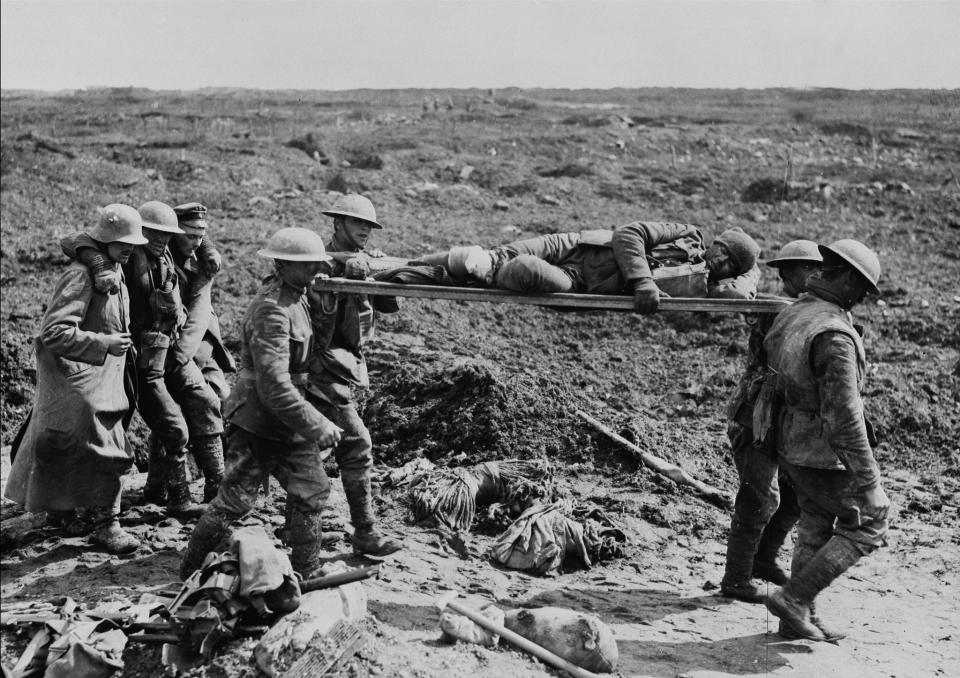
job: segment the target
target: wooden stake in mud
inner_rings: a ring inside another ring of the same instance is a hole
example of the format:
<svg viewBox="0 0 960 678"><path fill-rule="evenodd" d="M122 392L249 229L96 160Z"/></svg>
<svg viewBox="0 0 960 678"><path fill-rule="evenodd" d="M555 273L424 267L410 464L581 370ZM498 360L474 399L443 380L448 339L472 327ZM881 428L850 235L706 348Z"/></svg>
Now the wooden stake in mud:
<svg viewBox="0 0 960 678"><path fill-rule="evenodd" d="M703 498L724 509L728 509L732 506L731 498L724 492L692 477L680 467L664 460L641 449L583 411L577 410L575 414L599 431L628 449L646 466L657 473L677 483L689 486L696 490Z"/></svg>
<svg viewBox="0 0 960 678"><path fill-rule="evenodd" d="M486 630L498 635L505 640L552 666L566 672L575 678L599 678L599 675L574 664L543 647L465 606L454 600L457 596L456 591L450 591L442 596L437 602L437 607L442 611L447 608L469 619Z"/></svg>
<svg viewBox="0 0 960 678"><path fill-rule="evenodd" d="M363 294L373 296L390 296L536 305L591 310L608 310L633 311L633 298L629 296L560 293L525 294L495 289L403 284L384 282L351 280L339 278L320 279L314 283L315 289L341 293ZM661 297L659 311L695 311L741 313L777 313L790 304L791 300L776 298L741 300L737 299Z"/></svg>

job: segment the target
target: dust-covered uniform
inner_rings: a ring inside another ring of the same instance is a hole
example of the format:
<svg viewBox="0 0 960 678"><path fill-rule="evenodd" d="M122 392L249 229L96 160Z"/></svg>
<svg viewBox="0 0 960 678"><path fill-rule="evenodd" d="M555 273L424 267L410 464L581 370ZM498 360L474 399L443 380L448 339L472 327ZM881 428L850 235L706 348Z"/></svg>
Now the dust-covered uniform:
<svg viewBox="0 0 960 678"><path fill-rule="evenodd" d="M370 434L358 412L354 389L370 387L363 350L363 342L373 338L377 312L390 313L400 310L396 298L380 296L371 299L365 295L337 294L313 288L308 292L315 342L309 372L309 389L311 397L320 411L343 430L340 442L334 450L355 531L363 532L373 527L374 519L371 498L372 443ZM336 234L326 245L327 252L355 252L359 250L343 244ZM344 264L332 261L334 277L343 274Z"/></svg>
<svg viewBox="0 0 960 678"><path fill-rule="evenodd" d="M96 291L89 268L73 261L58 281L41 322L40 334L35 343L37 358L37 392L33 410L15 455L5 489L5 496L32 512L59 511L90 507L111 507L118 513L122 483L121 478L133 461L125 437L125 420L133 398L132 382L125 378L126 356L117 356L108 352L107 336L127 332L129 327L129 298L121 277L117 294L108 294Z"/></svg>
<svg viewBox="0 0 960 678"><path fill-rule="evenodd" d="M780 469L775 447L755 444L752 420L753 406L757 394L758 380L767 363L763 342L776 316L769 314L752 314L747 317L751 327L748 342L747 363L733 396L727 406L728 434L733 458L740 482L735 501L728 542L726 566L722 586L726 587L749 582L756 570L759 575L769 575L770 570L776 567L776 558L787 536L799 518L799 509L792 485Z"/></svg>
<svg viewBox="0 0 960 678"><path fill-rule="evenodd" d="M864 492L878 488L881 474L872 452L861 396L866 366L863 344L849 317L825 281L810 280L807 294L778 315L763 344L771 367L777 374L777 390L784 403L776 429L777 453L795 488L801 512L789 586L799 600L812 601L816 594L861 557L883 545L888 525L886 518L877 518L865 512Z"/></svg>
<svg viewBox="0 0 960 678"><path fill-rule="evenodd" d="M229 531L229 522L253 510L265 478L273 475L287 492L286 540L292 548L291 561L298 573L312 572L318 565L320 542L320 512L329 496L330 484L323 467L321 451L316 442L330 427L330 423L304 396L314 339L305 290L291 285L276 276L268 276L247 310L241 328L241 349L238 379L225 404L225 413L230 425L228 435L229 455L233 460L214 498L194 529L180 575L185 576L198 566L207 552L216 548Z"/></svg>
<svg viewBox="0 0 960 678"><path fill-rule="evenodd" d="M630 286L634 281L651 278L651 267L702 263L705 250L703 237L698 228L690 224L645 222L636 221L611 230L601 229L544 235L499 246L490 250L493 267L494 285L499 288L525 292L568 292L598 294L621 294L630 291ZM707 296L754 298L760 277L759 269L755 264L735 277L708 282Z"/></svg>
<svg viewBox="0 0 960 678"><path fill-rule="evenodd" d="M229 394L230 389L224 373L236 372L235 361L223 342L218 318L213 308L212 297L213 278L206 274L196 256L184 257L175 249L171 251L179 281L181 298L186 314L186 320L171 348L171 358L175 364L180 365L192 359L200 368L205 380L222 403Z"/></svg>

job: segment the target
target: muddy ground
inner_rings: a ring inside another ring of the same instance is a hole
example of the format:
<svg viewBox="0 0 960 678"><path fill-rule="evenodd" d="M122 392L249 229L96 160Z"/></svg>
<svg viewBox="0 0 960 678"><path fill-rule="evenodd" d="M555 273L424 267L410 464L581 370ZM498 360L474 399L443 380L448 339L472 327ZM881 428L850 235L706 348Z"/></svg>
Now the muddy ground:
<svg viewBox="0 0 960 678"><path fill-rule="evenodd" d="M409 549L388 560L381 580L369 582L369 641L349 667L349 675L542 676L554 672L514 650L441 643L434 600L442 590L457 589L475 606L492 601L506 607L552 604L594 612L612 626L618 638L623 676L905 676L957 674L960 595L960 444L960 96L957 92L725 91L638 90L277 93L214 90L185 94L126 89L43 95L4 91L0 156L2 331L2 444L9 444L33 400L32 342L48 294L64 263L58 237L92 225L98 204L200 200L210 208L212 238L226 257L215 298L229 344L236 348L236 325L267 264L253 255L266 236L283 225L331 229L321 211L345 190L371 197L385 226L372 243L392 255L410 257L460 244L492 245L539 233L611 226L638 218L699 223L708 238L735 224L754 234L768 258L789 239L858 237L879 251L884 269L880 297L856 311L865 326L870 370L864 400L882 441L876 450L894 506L890 546L864 561L824 595L820 610L851 636L837 645L782 641L765 609L717 597L728 514L652 473L573 415L578 408L713 485L733 491L736 477L726 449L723 405L744 361L746 324L736 315L668 313L645 317L609 312L562 312L526 306L407 299L398 315L381 317L380 336L369 349L373 384L363 411L374 436L378 467L394 467L421 456L445 466L516 457L550 459L560 488L581 505L600 507L619 522L630 540L625 557L545 578L499 569L482 558L493 537L477 532L461 546L437 530L414 524L406 494L383 486L378 503L387 525L407 539ZM3 547L2 602L70 595L87 604L136 596L171 582L190 528L136 503L143 474L129 475L127 524L146 544L130 558L113 558L49 527L22 543ZM209 676L254 676L248 644L236 643L203 673ZM347 555L345 505L337 482L327 519L331 557ZM159 652L129 649L123 676L160 677ZM281 492L276 488L257 516L272 526L280 521ZM24 640L5 632L4 652L14 654ZM767 274L762 287L776 292L775 277Z"/></svg>

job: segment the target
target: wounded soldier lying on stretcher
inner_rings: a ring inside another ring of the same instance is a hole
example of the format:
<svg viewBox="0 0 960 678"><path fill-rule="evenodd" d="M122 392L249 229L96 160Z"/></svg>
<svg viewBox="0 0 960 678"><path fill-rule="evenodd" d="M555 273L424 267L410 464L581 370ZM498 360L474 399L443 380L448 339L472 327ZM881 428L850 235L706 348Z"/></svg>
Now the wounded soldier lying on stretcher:
<svg viewBox="0 0 960 678"><path fill-rule="evenodd" d="M670 296L751 299L755 297L760 276L757 259L761 250L756 242L740 228L732 228L720 234L708 249L699 228L689 224L642 222L637 221L608 230L593 230L545 235L501 245L488 250L476 246L460 247L419 258L420 263L444 266L452 277L460 282L521 292L566 292L596 294L633 294L635 311L643 313L657 311L661 294Z"/></svg>

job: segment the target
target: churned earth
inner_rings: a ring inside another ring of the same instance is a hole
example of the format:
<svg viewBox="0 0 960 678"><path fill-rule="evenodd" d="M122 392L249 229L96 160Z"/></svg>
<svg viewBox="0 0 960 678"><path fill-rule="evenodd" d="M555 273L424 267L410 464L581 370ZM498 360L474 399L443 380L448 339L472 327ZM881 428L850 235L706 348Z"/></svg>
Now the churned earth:
<svg viewBox="0 0 960 678"><path fill-rule="evenodd" d="M733 493L736 476L726 450L724 404L744 361L747 326L740 315L676 313L561 312L538 307L407 299L398 315L381 317L379 337L369 348L372 387L362 400L380 472L421 457L445 467L519 457L550 460L559 488L575 502L603 509L629 537L625 557L543 578L499 568L483 558L494 537L482 531L457 539L413 521L406 492L383 484L377 504L389 529L404 536L409 548L386 561L381 579L368 581L368 640L345 673L358 676L545 676L557 673L514 649L442 643L436 597L453 588L473 606L555 605L592 612L611 625L617 637L624 676L950 676L960 667L956 629L960 627L960 190L960 109L956 92L610 90L273 92L210 90L188 93L122 89L43 95L5 90L0 145L0 287L2 291L2 443L8 446L30 407L35 379L32 346L47 295L65 262L57 239L92 224L98 204L199 200L210 208L211 236L225 257L215 299L228 342L236 350L238 320L268 265L253 254L268 234L285 225L308 226L328 235L330 222L319 213L345 190L371 197L385 226L371 243L391 255L410 257L460 244L492 245L540 233L606 227L637 219L697 222L708 239L735 224L754 234L769 259L787 240L859 238L879 251L884 270L880 297L857 309L870 359L864 402L882 440L876 450L894 506L889 547L864 560L824 594L819 610L850 636L836 645L781 640L765 609L718 597L729 514L649 471L574 414L579 409L698 478ZM87 539L44 528L17 544L4 539L1 567L3 603L69 595L85 605L136 597L172 582L191 528L137 503L144 474L133 472L129 479L124 523L145 542L131 558L114 558L88 547ZM331 555L358 566L343 536L350 527L337 481L327 517ZM247 641L231 644L200 676L256 676ZM165 676L157 650L128 646L122 676ZM282 492L276 487L255 517L272 526L282 522ZM4 658L21 650L27 637L3 631ZM142 458L143 428L138 424L132 438ZM762 287L776 292L775 277L767 274ZM4 520L18 510L5 502Z"/></svg>

